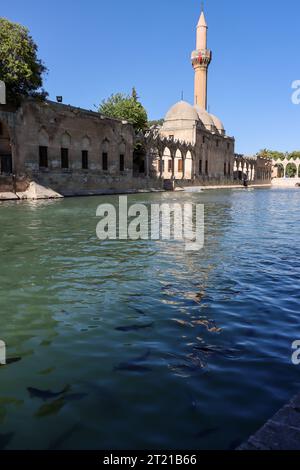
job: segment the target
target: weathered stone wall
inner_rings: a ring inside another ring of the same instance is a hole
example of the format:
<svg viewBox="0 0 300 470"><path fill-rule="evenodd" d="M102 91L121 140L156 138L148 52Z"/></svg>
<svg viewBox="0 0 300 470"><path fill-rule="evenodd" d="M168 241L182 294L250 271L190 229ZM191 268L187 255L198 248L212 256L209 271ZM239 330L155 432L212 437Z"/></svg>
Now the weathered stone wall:
<svg viewBox="0 0 300 470"><path fill-rule="evenodd" d="M39 102L32 100L28 100L17 110L4 106L0 106L0 122L7 128L11 142L12 164L13 172L16 176L15 184L18 191L24 191L24 187L32 180L67 195L89 192L123 191L150 188L162 188L162 183L158 178L154 178L150 181L142 175L138 178L133 178L133 155L135 136L132 125L126 122L106 118L97 113L51 102ZM48 161L48 166L40 169L39 152L39 146L47 147ZM62 169L61 148L68 148L69 165L67 169ZM82 151L88 152L88 169L82 169ZM1 191L8 190L7 181L0 178ZM103 166L103 153L107 154L108 166L106 170ZM120 155L124 155L124 167L121 172L120 161Z"/></svg>
<svg viewBox="0 0 300 470"><path fill-rule="evenodd" d="M118 193L142 190L149 190L153 189L157 190L162 189L162 182L158 179L152 179L143 177L121 176L104 176L96 172L93 173L81 171L74 171L68 174L67 176L59 172L40 173L38 177L39 184L43 186L51 188L64 196L96 194Z"/></svg>
<svg viewBox="0 0 300 470"><path fill-rule="evenodd" d="M206 181L207 177L211 180L211 184L215 184L214 180L229 180L233 177L233 173L235 153L235 141L233 138L219 134L214 134L195 124L195 125L189 128L187 126L181 129L177 121L171 125L164 125L160 132L161 136L166 137L174 135L175 139L182 140L193 143L195 147L194 151L193 160L192 176ZM170 171L168 171L167 161L172 153L172 148L166 147L164 154L165 165L164 166L164 177L169 178L172 176ZM179 179L180 175L177 170L178 166L175 160L175 177ZM176 157L177 160L183 157L179 153ZM200 167L200 160L202 163Z"/></svg>

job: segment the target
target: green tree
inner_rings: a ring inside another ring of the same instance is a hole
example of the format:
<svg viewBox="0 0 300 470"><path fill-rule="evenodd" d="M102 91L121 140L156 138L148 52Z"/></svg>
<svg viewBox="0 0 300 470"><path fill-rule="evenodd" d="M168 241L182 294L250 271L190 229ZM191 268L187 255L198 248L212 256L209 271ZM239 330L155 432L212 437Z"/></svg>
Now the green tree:
<svg viewBox="0 0 300 470"><path fill-rule="evenodd" d="M297 169L295 165L296 164L291 163L287 165L286 170L286 174L289 178L293 178L293 177L297 176Z"/></svg>
<svg viewBox="0 0 300 470"><path fill-rule="evenodd" d="M133 88L131 96L120 93L114 94L110 96L107 100L103 100L99 108L99 113L100 113L108 117L120 119L125 120L133 124L134 127L137 132L145 130L147 128L148 118L146 110L140 102L135 88Z"/></svg>
<svg viewBox="0 0 300 470"><path fill-rule="evenodd" d="M280 160L284 160L285 156L286 155L282 152L275 151L267 149L264 149L259 152L258 153L257 155L263 158L270 159Z"/></svg>
<svg viewBox="0 0 300 470"><path fill-rule="evenodd" d="M288 159L291 160L295 159L300 158L300 151L294 151L288 154Z"/></svg>
<svg viewBox="0 0 300 470"><path fill-rule="evenodd" d="M6 83L7 95L8 102L19 103L22 97L31 96L39 97L43 98L47 95L45 91L41 89L43 82L42 76L47 70L45 66L37 56L37 46L30 35L28 29L21 25L11 22L4 18L0 17L0 79Z"/></svg>

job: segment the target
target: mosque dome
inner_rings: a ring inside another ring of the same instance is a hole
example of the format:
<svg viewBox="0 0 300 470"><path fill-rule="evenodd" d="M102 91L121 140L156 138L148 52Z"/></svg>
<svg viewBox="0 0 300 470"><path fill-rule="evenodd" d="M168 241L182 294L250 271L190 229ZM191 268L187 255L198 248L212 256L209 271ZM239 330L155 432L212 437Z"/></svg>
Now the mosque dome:
<svg viewBox="0 0 300 470"><path fill-rule="evenodd" d="M214 124L218 131L221 135L225 135L225 129L223 124L219 118L211 114L210 115L211 117L214 123Z"/></svg>
<svg viewBox="0 0 300 470"><path fill-rule="evenodd" d="M198 115L198 117L205 127L205 128L211 132L213 132L217 129L216 128L215 124L210 114L203 108L197 105L195 105L194 108L196 111Z"/></svg>
<svg viewBox="0 0 300 470"><path fill-rule="evenodd" d="M169 111L167 113L165 119L165 121L188 120L191 121L198 121L199 119L197 112L190 104L184 101L180 101L171 107Z"/></svg>

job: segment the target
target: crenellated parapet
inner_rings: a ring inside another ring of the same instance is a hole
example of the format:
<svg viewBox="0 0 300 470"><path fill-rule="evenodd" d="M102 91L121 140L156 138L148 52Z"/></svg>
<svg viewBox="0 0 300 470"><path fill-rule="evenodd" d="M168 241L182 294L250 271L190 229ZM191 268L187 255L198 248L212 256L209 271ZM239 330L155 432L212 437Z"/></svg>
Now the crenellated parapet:
<svg viewBox="0 0 300 470"><path fill-rule="evenodd" d="M139 135L137 141L144 144L145 148L153 150L153 149L157 149L158 153L162 154L167 147L170 151L170 154L175 156L175 155L178 150L185 156L190 151L192 155L195 153L196 145L189 142L171 137L163 136L160 133L160 128L155 128L147 131L143 136Z"/></svg>

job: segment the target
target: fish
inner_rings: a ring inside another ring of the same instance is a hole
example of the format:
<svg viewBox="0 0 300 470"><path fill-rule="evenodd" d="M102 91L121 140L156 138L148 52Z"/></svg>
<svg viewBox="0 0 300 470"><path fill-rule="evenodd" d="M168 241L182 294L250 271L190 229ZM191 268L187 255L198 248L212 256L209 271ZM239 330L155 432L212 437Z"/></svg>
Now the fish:
<svg viewBox="0 0 300 470"><path fill-rule="evenodd" d="M64 398L60 398L50 403L46 403L40 407L38 411L35 414L36 417L43 417L58 413L65 405L66 404Z"/></svg>
<svg viewBox="0 0 300 470"><path fill-rule="evenodd" d="M68 402L81 400L87 396L87 394L85 393L76 393L78 394L73 393L75 394L64 395L51 402L48 402L42 405L39 409L35 415L37 417L42 417L58 413L67 403Z"/></svg>
<svg viewBox="0 0 300 470"><path fill-rule="evenodd" d="M36 388L28 387L27 390L28 391L31 398L38 398L44 401L50 400L51 399L60 397L60 396L65 394L71 389L70 385L66 385L60 392L53 392L49 390L41 390Z"/></svg>
<svg viewBox="0 0 300 470"><path fill-rule="evenodd" d="M138 362L143 362L147 360L150 356L151 355L151 351L149 350L147 351L143 354L142 355L137 357L131 360L133 361L130 361L135 363Z"/></svg>
<svg viewBox="0 0 300 470"><path fill-rule="evenodd" d="M213 354L225 357L226 358L233 358L237 356L242 351L230 349L222 349L221 347L207 346L196 346L195 345L194 350L198 351L206 355L213 355Z"/></svg>
<svg viewBox="0 0 300 470"><path fill-rule="evenodd" d="M131 360L132 361L124 362L120 363L117 367L114 368L115 371L121 371L144 372L148 372L152 370L150 367L143 365L140 364L144 362L150 357L151 351L146 351L146 353Z"/></svg>
<svg viewBox="0 0 300 470"><path fill-rule="evenodd" d="M11 433L1 434L0 432L0 449L2 450L6 448L9 443L10 443L13 438L15 434L16 433Z"/></svg>
<svg viewBox="0 0 300 470"><path fill-rule="evenodd" d="M138 325L133 325L117 327L114 329L117 331L125 332L138 331L144 329L152 328L153 327L153 323L148 323L150 324Z"/></svg>
<svg viewBox="0 0 300 470"><path fill-rule="evenodd" d="M49 444L48 450L53 450L60 449L65 442L66 441L78 430L80 429L80 423L78 422L68 430L60 435L60 436Z"/></svg>
<svg viewBox="0 0 300 470"><path fill-rule="evenodd" d="M218 432L219 430L219 428L207 428L205 429L204 429L198 433L197 433L195 437L200 438L202 439L207 437Z"/></svg>
<svg viewBox="0 0 300 470"><path fill-rule="evenodd" d="M145 312L142 310L138 308L134 307L133 310L140 315L145 315Z"/></svg>

